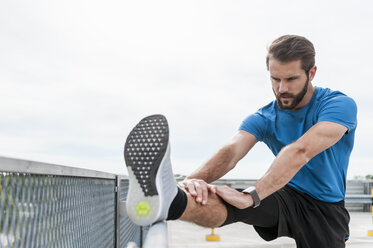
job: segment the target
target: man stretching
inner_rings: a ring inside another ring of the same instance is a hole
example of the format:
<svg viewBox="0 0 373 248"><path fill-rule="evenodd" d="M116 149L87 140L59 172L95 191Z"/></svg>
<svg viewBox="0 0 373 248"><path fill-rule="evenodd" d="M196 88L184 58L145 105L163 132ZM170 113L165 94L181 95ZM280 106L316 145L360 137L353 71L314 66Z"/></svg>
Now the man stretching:
<svg viewBox="0 0 373 248"><path fill-rule="evenodd" d="M253 226L259 235L265 240L269 241L281 236L294 238L298 247L338 248L345 247L345 242L349 236L349 215L344 205L347 169L355 135L357 108L354 100L339 91L313 86L312 81L316 73L314 45L304 37L293 35L284 35L273 41L269 48L266 60L275 100L244 119L238 131L230 141L205 163L178 185L174 178L170 161L169 131L167 121L163 115L155 115L144 118L130 133L125 144L124 153L130 181L127 203L127 212L133 222L140 225L148 225L158 221L180 219L208 227L218 227L237 222L243 222ZM254 185L241 192L227 186L215 186L210 184L234 168L238 161L242 159L258 141L264 142L276 157L267 172Z"/></svg>

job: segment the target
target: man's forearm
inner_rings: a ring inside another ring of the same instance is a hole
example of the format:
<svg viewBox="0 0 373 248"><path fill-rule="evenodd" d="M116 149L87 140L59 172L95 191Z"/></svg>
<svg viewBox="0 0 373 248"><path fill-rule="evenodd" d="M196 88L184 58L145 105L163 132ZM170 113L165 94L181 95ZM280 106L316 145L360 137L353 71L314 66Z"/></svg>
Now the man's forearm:
<svg viewBox="0 0 373 248"><path fill-rule="evenodd" d="M287 146L282 149L264 176L259 180L255 184L259 197L261 200L265 198L280 189L288 183L294 176L309 160L309 159L306 155L305 149L297 143L292 144Z"/></svg>
<svg viewBox="0 0 373 248"><path fill-rule="evenodd" d="M233 159L233 152L231 146L224 146L211 158L185 179L201 179L208 183L210 183L222 177L234 167L236 163Z"/></svg>

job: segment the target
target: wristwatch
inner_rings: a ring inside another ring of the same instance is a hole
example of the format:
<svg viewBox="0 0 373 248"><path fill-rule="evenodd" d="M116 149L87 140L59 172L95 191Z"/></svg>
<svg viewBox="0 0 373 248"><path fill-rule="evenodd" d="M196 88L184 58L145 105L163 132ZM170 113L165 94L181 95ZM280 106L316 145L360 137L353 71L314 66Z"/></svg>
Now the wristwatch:
<svg viewBox="0 0 373 248"><path fill-rule="evenodd" d="M253 208L255 208L259 206L260 206L260 202L261 202L256 190L255 186L251 186L246 189L242 191L242 193L249 194L250 194L253 199L254 203Z"/></svg>

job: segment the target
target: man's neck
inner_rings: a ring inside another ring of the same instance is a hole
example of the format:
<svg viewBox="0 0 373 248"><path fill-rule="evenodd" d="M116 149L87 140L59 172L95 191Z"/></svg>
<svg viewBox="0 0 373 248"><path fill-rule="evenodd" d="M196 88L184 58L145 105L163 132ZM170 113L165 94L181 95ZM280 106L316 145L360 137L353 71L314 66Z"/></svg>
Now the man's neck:
<svg viewBox="0 0 373 248"><path fill-rule="evenodd" d="M298 110L304 107L310 102L315 91L315 88L310 82L307 92L300 103L294 108L294 111Z"/></svg>

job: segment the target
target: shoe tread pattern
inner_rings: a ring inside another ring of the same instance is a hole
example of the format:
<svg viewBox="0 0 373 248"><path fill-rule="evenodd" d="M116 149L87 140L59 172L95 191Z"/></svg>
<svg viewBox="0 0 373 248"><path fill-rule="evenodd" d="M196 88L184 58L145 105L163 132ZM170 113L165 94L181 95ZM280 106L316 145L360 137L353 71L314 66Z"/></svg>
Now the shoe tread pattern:
<svg viewBox="0 0 373 248"><path fill-rule="evenodd" d="M166 118L162 115L152 115L143 119L136 125L128 136L125 144L124 153L125 161L127 166L131 167L142 190L145 196L149 196L158 195L155 180L157 172L168 145L169 130Z"/></svg>

